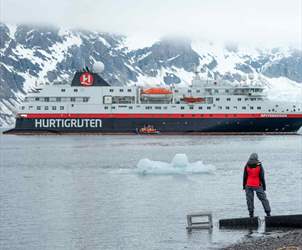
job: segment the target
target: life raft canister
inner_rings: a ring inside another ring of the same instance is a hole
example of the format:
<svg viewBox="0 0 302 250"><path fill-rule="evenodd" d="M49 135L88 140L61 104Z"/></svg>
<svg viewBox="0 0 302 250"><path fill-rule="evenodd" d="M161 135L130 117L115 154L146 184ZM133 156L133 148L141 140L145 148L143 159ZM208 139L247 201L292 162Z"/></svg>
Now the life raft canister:
<svg viewBox="0 0 302 250"><path fill-rule="evenodd" d="M257 166L254 168L247 166L247 184L245 185L253 187L259 187L261 185L260 180L260 166Z"/></svg>

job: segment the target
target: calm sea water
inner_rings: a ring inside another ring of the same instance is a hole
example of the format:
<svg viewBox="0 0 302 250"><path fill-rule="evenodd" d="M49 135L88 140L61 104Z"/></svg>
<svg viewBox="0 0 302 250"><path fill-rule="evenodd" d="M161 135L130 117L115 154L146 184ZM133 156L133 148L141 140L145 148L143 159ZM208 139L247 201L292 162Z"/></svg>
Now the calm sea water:
<svg viewBox="0 0 302 250"><path fill-rule="evenodd" d="M302 213L302 136L120 136L24 136L0 135L1 150L0 189L0 249L7 249L130 249L213 249L249 237L259 237L263 232L219 230L217 223L219 219L247 215L245 195L242 189L242 173L244 165L250 153L257 151L266 171L267 187L267 194L271 204L273 214ZM148 158L154 160L170 162L176 153L185 153L191 162L201 160L206 164L213 164L216 168L214 174L176 174L141 175L136 172L136 165L141 158ZM186 231L186 215L191 212L204 211L212 211L214 218L214 228L212 232L205 230L194 231L188 235ZM256 198L256 215L265 216L260 203Z"/></svg>

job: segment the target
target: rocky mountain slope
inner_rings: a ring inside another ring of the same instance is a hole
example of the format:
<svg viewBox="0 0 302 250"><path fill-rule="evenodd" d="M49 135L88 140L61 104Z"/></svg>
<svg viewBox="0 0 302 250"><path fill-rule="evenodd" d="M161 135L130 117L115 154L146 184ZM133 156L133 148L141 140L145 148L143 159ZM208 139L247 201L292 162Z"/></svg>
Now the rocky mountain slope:
<svg viewBox="0 0 302 250"><path fill-rule="evenodd" d="M144 85L161 84L167 85L174 84L184 85L189 84L196 69L206 78L222 78L234 81L239 80L250 74L260 78L268 83L276 95L290 90L292 94L301 91L302 81L302 51L289 48L274 48L266 49L242 48L234 44L219 44L206 41L192 41L182 38L165 38L155 42L151 45L133 48L129 43L129 38L121 35L112 34L82 30L70 30L46 27L38 27L23 25L9 25L0 23L0 126L11 126L14 121L12 110L22 99L28 90L37 84L43 84L56 81L70 81L75 71L85 66L91 67L95 61L101 61L106 66L102 75L111 85L138 84Z"/></svg>

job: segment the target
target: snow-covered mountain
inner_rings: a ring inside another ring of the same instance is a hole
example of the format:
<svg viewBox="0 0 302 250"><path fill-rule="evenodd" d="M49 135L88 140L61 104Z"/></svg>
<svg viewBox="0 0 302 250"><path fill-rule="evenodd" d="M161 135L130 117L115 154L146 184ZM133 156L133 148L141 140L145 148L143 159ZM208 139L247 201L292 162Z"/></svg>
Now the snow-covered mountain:
<svg viewBox="0 0 302 250"><path fill-rule="evenodd" d="M14 121L12 108L19 103L27 92L36 84L42 84L57 81L70 81L76 70L86 66L91 67L95 61L102 61L106 67L102 75L112 85L134 84L141 85L153 85L157 84L166 85L175 84L186 85L190 83L196 68L204 78L221 78L233 81L240 80L250 74L260 78L271 86L272 97L299 98L300 93L302 97L302 51L289 48L279 48L261 49L242 47L232 44L221 44L208 41L193 41L183 38L165 38L137 46L135 39L120 35L82 30L69 30L56 28L0 24L0 126L11 126Z"/></svg>

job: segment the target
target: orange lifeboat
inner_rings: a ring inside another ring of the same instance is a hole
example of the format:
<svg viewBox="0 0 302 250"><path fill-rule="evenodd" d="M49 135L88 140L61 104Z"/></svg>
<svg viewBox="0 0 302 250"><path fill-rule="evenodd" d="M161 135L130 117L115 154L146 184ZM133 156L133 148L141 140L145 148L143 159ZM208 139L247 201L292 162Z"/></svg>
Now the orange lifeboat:
<svg viewBox="0 0 302 250"><path fill-rule="evenodd" d="M144 100L168 100L172 98L172 91L166 88L150 88L142 90L141 95L143 99Z"/></svg>
<svg viewBox="0 0 302 250"><path fill-rule="evenodd" d="M182 101L186 102L187 103L198 103L205 102L205 98L199 97L183 97Z"/></svg>
<svg viewBox="0 0 302 250"><path fill-rule="evenodd" d="M142 94L149 95L171 95L172 93L172 91L168 89L164 88L149 88L144 90L143 89Z"/></svg>

